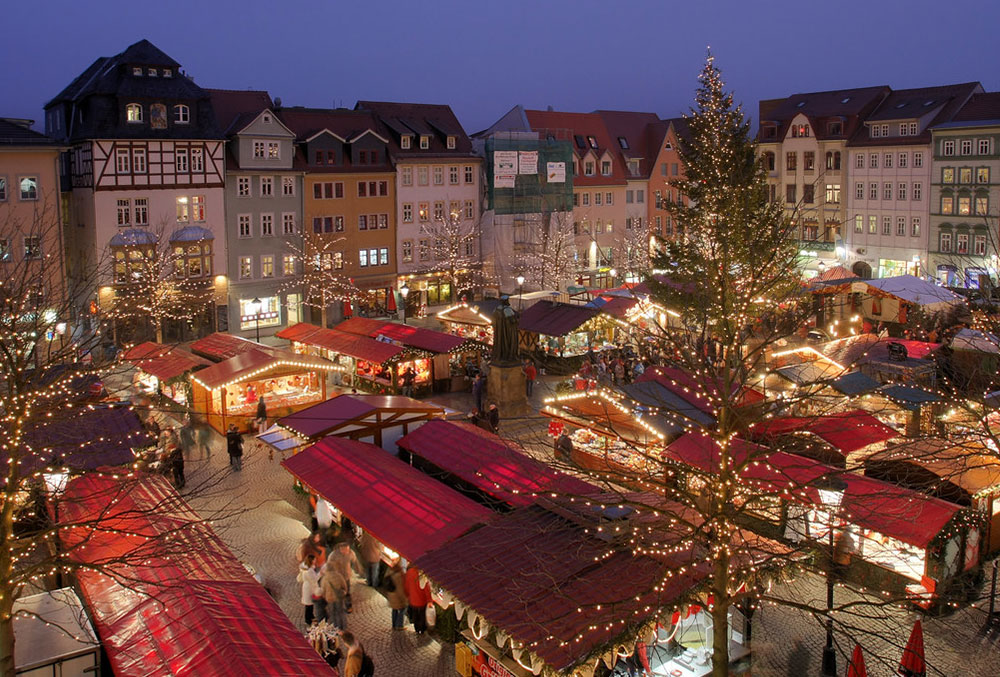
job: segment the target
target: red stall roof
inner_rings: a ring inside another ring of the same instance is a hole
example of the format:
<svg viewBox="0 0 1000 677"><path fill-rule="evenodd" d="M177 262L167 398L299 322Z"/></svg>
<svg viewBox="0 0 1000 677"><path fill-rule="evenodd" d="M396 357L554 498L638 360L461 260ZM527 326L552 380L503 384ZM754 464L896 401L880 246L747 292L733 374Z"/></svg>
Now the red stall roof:
<svg viewBox="0 0 1000 677"><path fill-rule="evenodd" d="M314 369L324 371L337 370L341 368L326 360L315 356L300 355L287 351L262 346L239 354L202 370L192 375L192 379L207 389L212 390L254 375L261 375L263 371L285 367L298 367L309 370Z"/></svg>
<svg viewBox="0 0 1000 677"><path fill-rule="evenodd" d="M405 352L404 348L387 342L377 341L366 336L335 329L328 329L305 323L300 323L276 333L277 337L300 343L321 347L337 353L378 364L382 364Z"/></svg>
<svg viewBox="0 0 1000 677"><path fill-rule="evenodd" d="M600 309L592 307L562 303L544 299L522 311L519 323L519 329L529 332L558 337L572 333L589 320L600 313Z"/></svg>
<svg viewBox="0 0 1000 677"><path fill-rule="evenodd" d="M335 675L270 596L254 579L205 522L199 518L162 477L148 476L134 482L115 480L105 476L87 475L71 481L59 509L63 523L86 524L60 532L70 556L82 563L100 566L105 571L81 570L76 576L115 675L150 677L217 675Z"/></svg>
<svg viewBox="0 0 1000 677"><path fill-rule="evenodd" d="M403 396L390 395L342 394L280 419L277 424L304 438L310 439L332 434L345 434L360 431L368 431L376 427L396 426L409 422L424 420L430 416L444 415L445 409L437 405Z"/></svg>
<svg viewBox="0 0 1000 677"><path fill-rule="evenodd" d="M397 441L398 446L512 506L523 506L534 502L537 494L556 492L563 495L591 495L598 491L594 486L552 468L528 456L516 445L466 422L432 420Z"/></svg>
<svg viewBox="0 0 1000 677"><path fill-rule="evenodd" d="M684 595L705 578L708 568L705 560L685 551L661 558L634 554L628 545L601 540L585 530L595 524L585 517L576 521L565 507L549 510L546 503L537 503L494 518L492 522L420 557L415 563L423 573L493 625L503 630L558 671L566 671L602 646L620 638L627 644L635 643L634 628L658 616L662 609L681 604ZM676 573L683 566L684 574Z"/></svg>
<svg viewBox="0 0 1000 677"><path fill-rule="evenodd" d="M367 318L351 318L337 325L335 330L372 338L381 336L406 346L440 354L447 353L465 343L467 339L451 334L403 324L374 320Z"/></svg>
<svg viewBox="0 0 1000 677"><path fill-rule="evenodd" d="M870 414L860 410L853 410L826 415L811 417L790 417L776 418L756 424L751 428L750 433L753 437L767 438L795 432L809 432L819 437L843 454L847 454L873 444L898 437L899 433Z"/></svg>
<svg viewBox="0 0 1000 677"><path fill-rule="evenodd" d="M216 332L192 343L190 347L194 353L218 362L249 351L266 347L261 344L227 333Z"/></svg>
<svg viewBox="0 0 1000 677"><path fill-rule="evenodd" d="M282 462L283 466L322 497L329 501L377 539L410 561L453 540L473 527L490 519L494 513L456 491L420 472L379 447L368 443L336 437L328 437Z"/></svg>
<svg viewBox="0 0 1000 677"><path fill-rule="evenodd" d="M297 342L308 343L310 337L323 330L323 328L312 324L300 322L280 330L275 335L276 337Z"/></svg>

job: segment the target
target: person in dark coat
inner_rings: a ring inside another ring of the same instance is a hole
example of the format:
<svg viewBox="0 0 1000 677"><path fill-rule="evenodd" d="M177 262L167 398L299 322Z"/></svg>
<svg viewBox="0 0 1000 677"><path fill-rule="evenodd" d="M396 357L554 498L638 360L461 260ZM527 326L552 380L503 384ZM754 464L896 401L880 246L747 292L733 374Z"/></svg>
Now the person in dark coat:
<svg viewBox="0 0 1000 677"><path fill-rule="evenodd" d="M481 372L476 374L472 386L472 392L474 400L475 410L479 412L483 412L483 391L485 383Z"/></svg>
<svg viewBox="0 0 1000 677"><path fill-rule="evenodd" d="M241 435L234 424L231 424L226 434L227 442L227 448L230 459L230 464L232 469L237 471L242 469L243 444L243 440Z"/></svg>
<svg viewBox="0 0 1000 677"><path fill-rule="evenodd" d="M498 434L500 419L500 415L496 404L491 402L487 416L491 430L494 434Z"/></svg>
<svg viewBox="0 0 1000 677"><path fill-rule="evenodd" d="M407 367L402 376L402 386L401 395L408 397L412 397L413 393L413 388L416 376L416 373L412 367Z"/></svg>
<svg viewBox="0 0 1000 677"><path fill-rule="evenodd" d="M184 488L185 484L183 447L178 442L176 438L172 436L167 453L167 464L171 471L175 488L179 490Z"/></svg>
<svg viewBox="0 0 1000 677"><path fill-rule="evenodd" d="M268 415L265 399L262 395L258 400L255 418L258 428L258 433L266 432Z"/></svg>

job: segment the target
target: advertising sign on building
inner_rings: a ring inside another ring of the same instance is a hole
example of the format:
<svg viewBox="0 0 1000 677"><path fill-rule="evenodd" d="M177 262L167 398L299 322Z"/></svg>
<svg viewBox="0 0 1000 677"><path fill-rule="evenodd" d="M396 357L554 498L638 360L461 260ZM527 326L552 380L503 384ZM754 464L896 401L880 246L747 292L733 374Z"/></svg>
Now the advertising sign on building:
<svg viewBox="0 0 1000 677"><path fill-rule="evenodd" d="M494 188L513 188L515 183L515 177L517 173L518 154L517 151L494 151Z"/></svg>
<svg viewBox="0 0 1000 677"><path fill-rule="evenodd" d="M529 174L533 175L538 173L538 151L518 151L518 173L526 175Z"/></svg>
<svg viewBox="0 0 1000 677"><path fill-rule="evenodd" d="M565 183L566 179L566 162L547 162L547 183Z"/></svg>

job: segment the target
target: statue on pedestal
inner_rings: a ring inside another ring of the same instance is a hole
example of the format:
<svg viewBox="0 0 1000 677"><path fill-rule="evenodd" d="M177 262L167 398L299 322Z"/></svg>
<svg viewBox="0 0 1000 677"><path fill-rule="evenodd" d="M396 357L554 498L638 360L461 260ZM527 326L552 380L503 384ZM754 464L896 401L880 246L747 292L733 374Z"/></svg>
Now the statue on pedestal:
<svg viewBox="0 0 1000 677"><path fill-rule="evenodd" d="M494 337L491 364L499 366L520 366L519 349L518 317L516 312L509 304L509 295L501 295L499 304L494 311L492 316Z"/></svg>

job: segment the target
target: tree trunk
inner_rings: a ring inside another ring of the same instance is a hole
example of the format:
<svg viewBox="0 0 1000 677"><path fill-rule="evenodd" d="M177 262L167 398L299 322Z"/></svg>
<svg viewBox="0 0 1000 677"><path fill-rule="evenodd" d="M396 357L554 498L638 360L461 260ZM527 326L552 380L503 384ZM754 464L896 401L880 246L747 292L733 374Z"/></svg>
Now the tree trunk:
<svg viewBox="0 0 1000 677"><path fill-rule="evenodd" d="M15 671L14 658L14 650L15 640L12 614L15 591L15 586L12 579L13 567L13 558L10 551L10 545L14 539L14 497L12 492L6 492L2 495L4 504L0 513L0 677L13 677ZM9 472L6 477L9 486L13 486L13 479Z"/></svg>
<svg viewBox="0 0 1000 677"><path fill-rule="evenodd" d="M10 615L11 608L6 602L12 590L3 590L4 599L0 604L0 640L0 677L11 677L15 674L14 651L15 643L13 619ZM2 588L9 588L5 584Z"/></svg>
<svg viewBox="0 0 1000 677"><path fill-rule="evenodd" d="M728 616L729 604L728 592L729 576L728 570L729 556L722 556L716 562L714 567L712 588L714 603L711 614L713 619L713 638L712 677L726 677L729 673L729 620Z"/></svg>
<svg viewBox="0 0 1000 677"><path fill-rule="evenodd" d="M155 339L157 343L163 343L164 334L163 327L163 322L162 318L156 318L154 315L153 319L152 317L155 330Z"/></svg>

